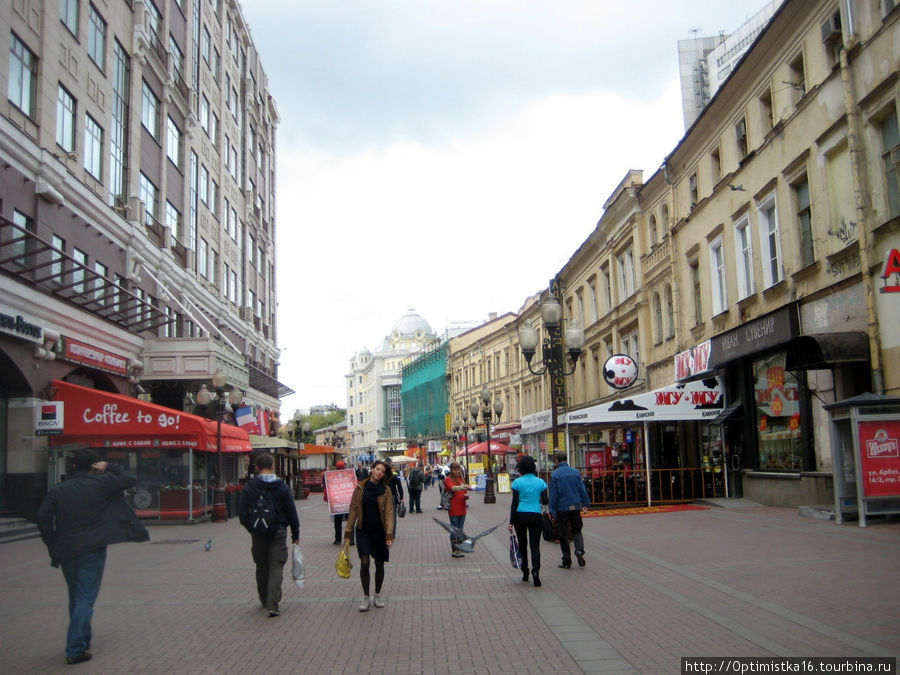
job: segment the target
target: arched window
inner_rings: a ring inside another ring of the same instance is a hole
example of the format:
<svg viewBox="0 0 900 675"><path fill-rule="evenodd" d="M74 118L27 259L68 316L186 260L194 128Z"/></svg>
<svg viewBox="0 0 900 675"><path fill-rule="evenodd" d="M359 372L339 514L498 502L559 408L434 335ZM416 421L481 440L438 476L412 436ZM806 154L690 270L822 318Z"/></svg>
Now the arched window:
<svg viewBox="0 0 900 675"><path fill-rule="evenodd" d="M669 214L668 205L664 202L661 208L661 222L664 232L668 232L669 226Z"/></svg>
<svg viewBox="0 0 900 675"><path fill-rule="evenodd" d="M653 333L654 345L662 342L663 331L661 299L658 292L654 292L652 299L653 315Z"/></svg>
<svg viewBox="0 0 900 675"><path fill-rule="evenodd" d="M655 215L651 215L649 219L649 231L650 243L652 247L657 241L657 223Z"/></svg>
<svg viewBox="0 0 900 675"><path fill-rule="evenodd" d="M672 289L670 285L666 284L665 291L665 298L667 309L667 327L666 336L669 338L674 337L675 333L674 318L674 304L673 300Z"/></svg>

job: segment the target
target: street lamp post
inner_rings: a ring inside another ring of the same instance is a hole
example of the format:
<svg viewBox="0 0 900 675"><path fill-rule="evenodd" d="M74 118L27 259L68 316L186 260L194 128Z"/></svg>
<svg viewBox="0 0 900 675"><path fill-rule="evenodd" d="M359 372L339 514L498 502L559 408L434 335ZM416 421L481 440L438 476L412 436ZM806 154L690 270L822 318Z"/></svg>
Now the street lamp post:
<svg viewBox="0 0 900 675"><path fill-rule="evenodd" d="M503 408L503 402L498 398L493 401L493 412L491 404L491 391L485 386L481 392L482 405L481 410L482 417L486 433L486 443L488 462L486 474L485 485L484 504L491 504L496 503L496 498L494 486L495 481L493 470L493 456L491 450L491 435L490 426L493 418L499 421ZM477 412L477 404L473 402L472 405Z"/></svg>
<svg viewBox="0 0 900 675"><path fill-rule="evenodd" d="M299 453L304 435L310 431L310 425L308 421L301 421L298 417L294 420L293 433L292 431L294 441L297 445L297 452ZM295 499L306 499L306 494L305 485L302 472L299 466L299 459L298 462L298 470L295 482L294 495Z"/></svg>
<svg viewBox="0 0 900 675"><path fill-rule="evenodd" d="M541 305L542 320L547 333L542 345L542 366L537 369L532 366L532 360L536 352L540 337L538 331L528 323L520 327L518 333L521 350L531 373L540 376L549 372L551 381L551 406L552 442L554 454L559 450L558 435L558 410L566 406L564 377L574 373L577 362L581 355L585 340L584 333L573 320L563 334L562 306L557 296L559 283L554 282L551 286L551 294ZM571 371L566 369L565 348L572 363Z"/></svg>
<svg viewBox="0 0 900 675"><path fill-rule="evenodd" d="M216 394L214 399L204 383L197 395L197 403L202 406L206 406L213 401L217 428L217 482L214 490L213 513L213 523L227 522L227 509L225 492L224 465L221 427L226 408L226 401L234 407L241 405L243 393L237 388L233 388L226 397L225 388L227 380L226 375L220 368L212 376L212 384Z"/></svg>

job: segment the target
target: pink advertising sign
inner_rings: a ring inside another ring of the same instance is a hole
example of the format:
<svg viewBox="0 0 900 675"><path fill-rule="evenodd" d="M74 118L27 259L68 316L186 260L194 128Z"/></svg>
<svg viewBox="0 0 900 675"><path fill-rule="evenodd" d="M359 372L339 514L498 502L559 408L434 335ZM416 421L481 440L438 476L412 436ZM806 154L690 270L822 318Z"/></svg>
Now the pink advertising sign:
<svg viewBox="0 0 900 675"><path fill-rule="evenodd" d="M350 503L352 497L353 491L357 484L356 475L353 469L336 470L326 471L324 475L327 495L330 513L332 515L349 513Z"/></svg>

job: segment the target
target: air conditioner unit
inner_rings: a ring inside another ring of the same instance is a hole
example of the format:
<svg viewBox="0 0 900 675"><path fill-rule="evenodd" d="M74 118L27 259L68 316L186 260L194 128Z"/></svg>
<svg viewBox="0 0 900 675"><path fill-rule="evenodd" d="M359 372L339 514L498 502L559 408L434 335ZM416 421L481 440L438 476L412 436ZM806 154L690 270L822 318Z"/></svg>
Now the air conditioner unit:
<svg viewBox="0 0 900 675"><path fill-rule="evenodd" d="M835 12L832 16L827 19L822 25L821 30L823 43L827 44L842 39L842 34L840 16L839 12Z"/></svg>

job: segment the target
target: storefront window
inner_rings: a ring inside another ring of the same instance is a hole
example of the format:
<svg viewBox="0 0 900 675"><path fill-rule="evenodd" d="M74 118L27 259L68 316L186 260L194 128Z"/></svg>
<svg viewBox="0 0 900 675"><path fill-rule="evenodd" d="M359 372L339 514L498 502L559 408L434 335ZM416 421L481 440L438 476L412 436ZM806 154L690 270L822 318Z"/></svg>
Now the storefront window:
<svg viewBox="0 0 900 675"><path fill-rule="evenodd" d="M785 352L780 352L753 361L753 374L756 430L759 441L759 468L777 470L799 470L803 468L803 453L802 430L800 422L800 386L794 374L785 370Z"/></svg>

